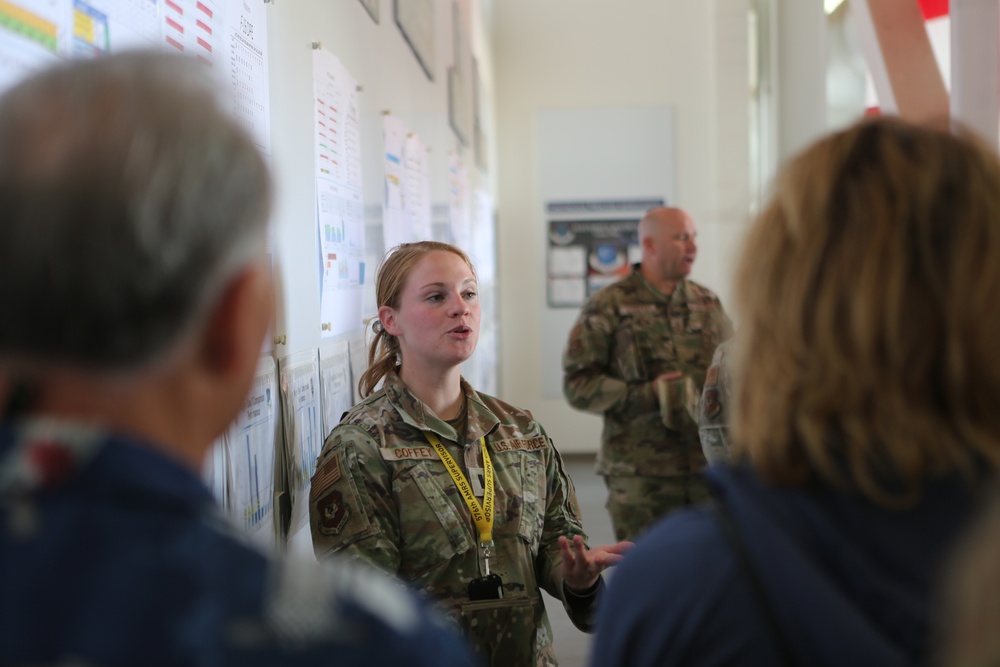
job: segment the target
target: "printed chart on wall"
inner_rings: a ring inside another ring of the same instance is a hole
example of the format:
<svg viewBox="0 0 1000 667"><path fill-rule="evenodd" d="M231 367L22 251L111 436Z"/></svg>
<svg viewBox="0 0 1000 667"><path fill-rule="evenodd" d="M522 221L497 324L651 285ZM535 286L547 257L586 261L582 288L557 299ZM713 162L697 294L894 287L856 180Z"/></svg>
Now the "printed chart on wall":
<svg viewBox="0 0 1000 667"><path fill-rule="evenodd" d="M227 433L229 476L230 481L229 500L231 511L238 524L258 543L267 546L275 545L274 501L275 457L280 415L278 400L276 367L273 358L266 356L261 359L250 393L236 419Z"/></svg>
<svg viewBox="0 0 1000 667"><path fill-rule="evenodd" d="M282 413L291 498L291 518L288 534L293 535L308 524L309 507L308 500L310 481L315 470L317 458L322 448L319 375L315 350L307 350L280 358L279 364Z"/></svg>
<svg viewBox="0 0 1000 667"><path fill-rule="evenodd" d="M425 240L432 239L432 211L430 189L430 162L427 148L416 133L408 133L405 141L404 156L404 205L406 220L406 225L413 240Z"/></svg>
<svg viewBox="0 0 1000 667"><path fill-rule="evenodd" d="M432 239L432 222L428 149L414 132L409 131L401 119L387 114L383 122L384 160L383 233L385 249L389 249L403 243Z"/></svg>
<svg viewBox="0 0 1000 667"><path fill-rule="evenodd" d="M325 436L339 423L342 416L354 404L351 383L351 373L348 341L344 340L320 347L319 351L323 424L321 433Z"/></svg>
<svg viewBox="0 0 1000 667"><path fill-rule="evenodd" d="M270 131L268 99L265 6L261 0L0 0L0 90L12 85L34 71L63 59L90 58L136 48L155 48L192 55L211 66L230 97L233 113L247 128L264 154L270 156Z"/></svg>
<svg viewBox="0 0 1000 667"><path fill-rule="evenodd" d="M57 62L60 56L68 53L70 43L69 0L49 0L30 4L24 3L0 2L0 90L6 89L32 72L45 66Z"/></svg>
<svg viewBox="0 0 1000 667"><path fill-rule="evenodd" d="M404 202L405 175L403 166L406 133L407 131L402 119L387 114L383 120L384 168L383 207L383 226L384 244L386 248L394 247L398 244L412 240L407 232Z"/></svg>
<svg viewBox="0 0 1000 667"><path fill-rule="evenodd" d="M321 335L327 337L353 330L362 325L362 302L365 279L365 245L361 169L360 127L358 113L358 94L356 82L333 54L318 48L313 56L315 160L317 193L317 218L320 253Z"/></svg>
<svg viewBox="0 0 1000 667"><path fill-rule="evenodd" d="M638 238L638 223L644 212L650 208L663 205L663 199L548 202L546 208L548 223L548 302L550 307L580 307L596 291L628 274L631 266L642 258Z"/></svg>

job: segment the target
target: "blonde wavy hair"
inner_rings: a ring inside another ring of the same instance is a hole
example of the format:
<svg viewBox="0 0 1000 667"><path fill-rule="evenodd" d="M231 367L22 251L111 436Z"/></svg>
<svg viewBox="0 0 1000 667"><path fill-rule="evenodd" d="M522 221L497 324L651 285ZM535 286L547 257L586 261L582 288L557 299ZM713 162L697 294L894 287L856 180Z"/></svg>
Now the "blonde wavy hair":
<svg viewBox="0 0 1000 667"><path fill-rule="evenodd" d="M412 271L427 254L434 251L450 252L458 256L468 265L475 277L475 269L466 253L459 248L450 244L434 241L421 241L401 244L389 250L383 258L378 269L376 279L376 308L387 306L394 309L399 309L401 295ZM372 335L368 348L368 367L359 379L359 392L362 397L369 396L381 380L401 363L399 342L397 338L384 330L379 319L375 318L372 323Z"/></svg>
<svg viewBox="0 0 1000 667"><path fill-rule="evenodd" d="M925 479L957 471L972 475L983 465L1000 468L1000 161L995 150L968 134L880 117L823 138L791 162L779 177L773 199L751 227L737 272L737 297L742 323L735 360L734 436L738 454L749 459L765 481L795 486L815 477L847 492L858 492L884 506L905 506L919 498Z"/></svg>

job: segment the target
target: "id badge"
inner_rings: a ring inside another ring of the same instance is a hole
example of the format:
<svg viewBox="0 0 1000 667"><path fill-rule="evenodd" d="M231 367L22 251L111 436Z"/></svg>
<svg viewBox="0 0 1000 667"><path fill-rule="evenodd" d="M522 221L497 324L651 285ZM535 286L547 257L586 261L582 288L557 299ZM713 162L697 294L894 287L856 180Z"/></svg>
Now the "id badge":
<svg viewBox="0 0 1000 667"><path fill-rule="evenodd" d="M503 599L503 585L501 577L496 574L490 574L470 581L468 587L469 601L490 600Z"/></svg>

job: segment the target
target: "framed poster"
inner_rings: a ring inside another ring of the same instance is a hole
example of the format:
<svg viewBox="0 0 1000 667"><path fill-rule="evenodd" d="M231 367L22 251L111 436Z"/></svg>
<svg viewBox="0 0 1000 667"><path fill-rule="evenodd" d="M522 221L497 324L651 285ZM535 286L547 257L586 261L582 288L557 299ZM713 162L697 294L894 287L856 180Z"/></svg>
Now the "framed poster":
<svg viewBox="0 0 1000 667"><path fill-rule="evenodd" d="M380 4L381 0L360 0L360 1L372 19L376 24L380 24Z"/></svg>
<svg viewBox="0 0 1000 667"><path fill-rule="evenodd" d="M487 173L489 162L487 148L487 138L483 130L483 122L484 93L479 73L477 59L472 57L472 84L473 106L473 134L472 139L475 163L481 172Z"/></svg>
<svg viewBox="0 0 1000 667"><path fill-rule="evenodd" d="M434 41L434 21L433 0L394 0L394 11L395 21L429 80L434 81L433 71L435 64Z"/></svg>

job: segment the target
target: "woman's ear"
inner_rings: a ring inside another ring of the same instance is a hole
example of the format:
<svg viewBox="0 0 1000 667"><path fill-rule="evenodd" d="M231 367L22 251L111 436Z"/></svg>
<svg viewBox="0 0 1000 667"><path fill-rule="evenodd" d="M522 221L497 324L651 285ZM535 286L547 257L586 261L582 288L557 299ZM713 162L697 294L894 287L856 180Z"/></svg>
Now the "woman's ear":
<svg viewBox="0 0 1000 667"><path fill-rule="evenodd" d="M398 336L402 333L396 321L396 313L394 309L388 306L381 306L378 311L378 316L384 330L389 334L394 336Z"/></svg>

